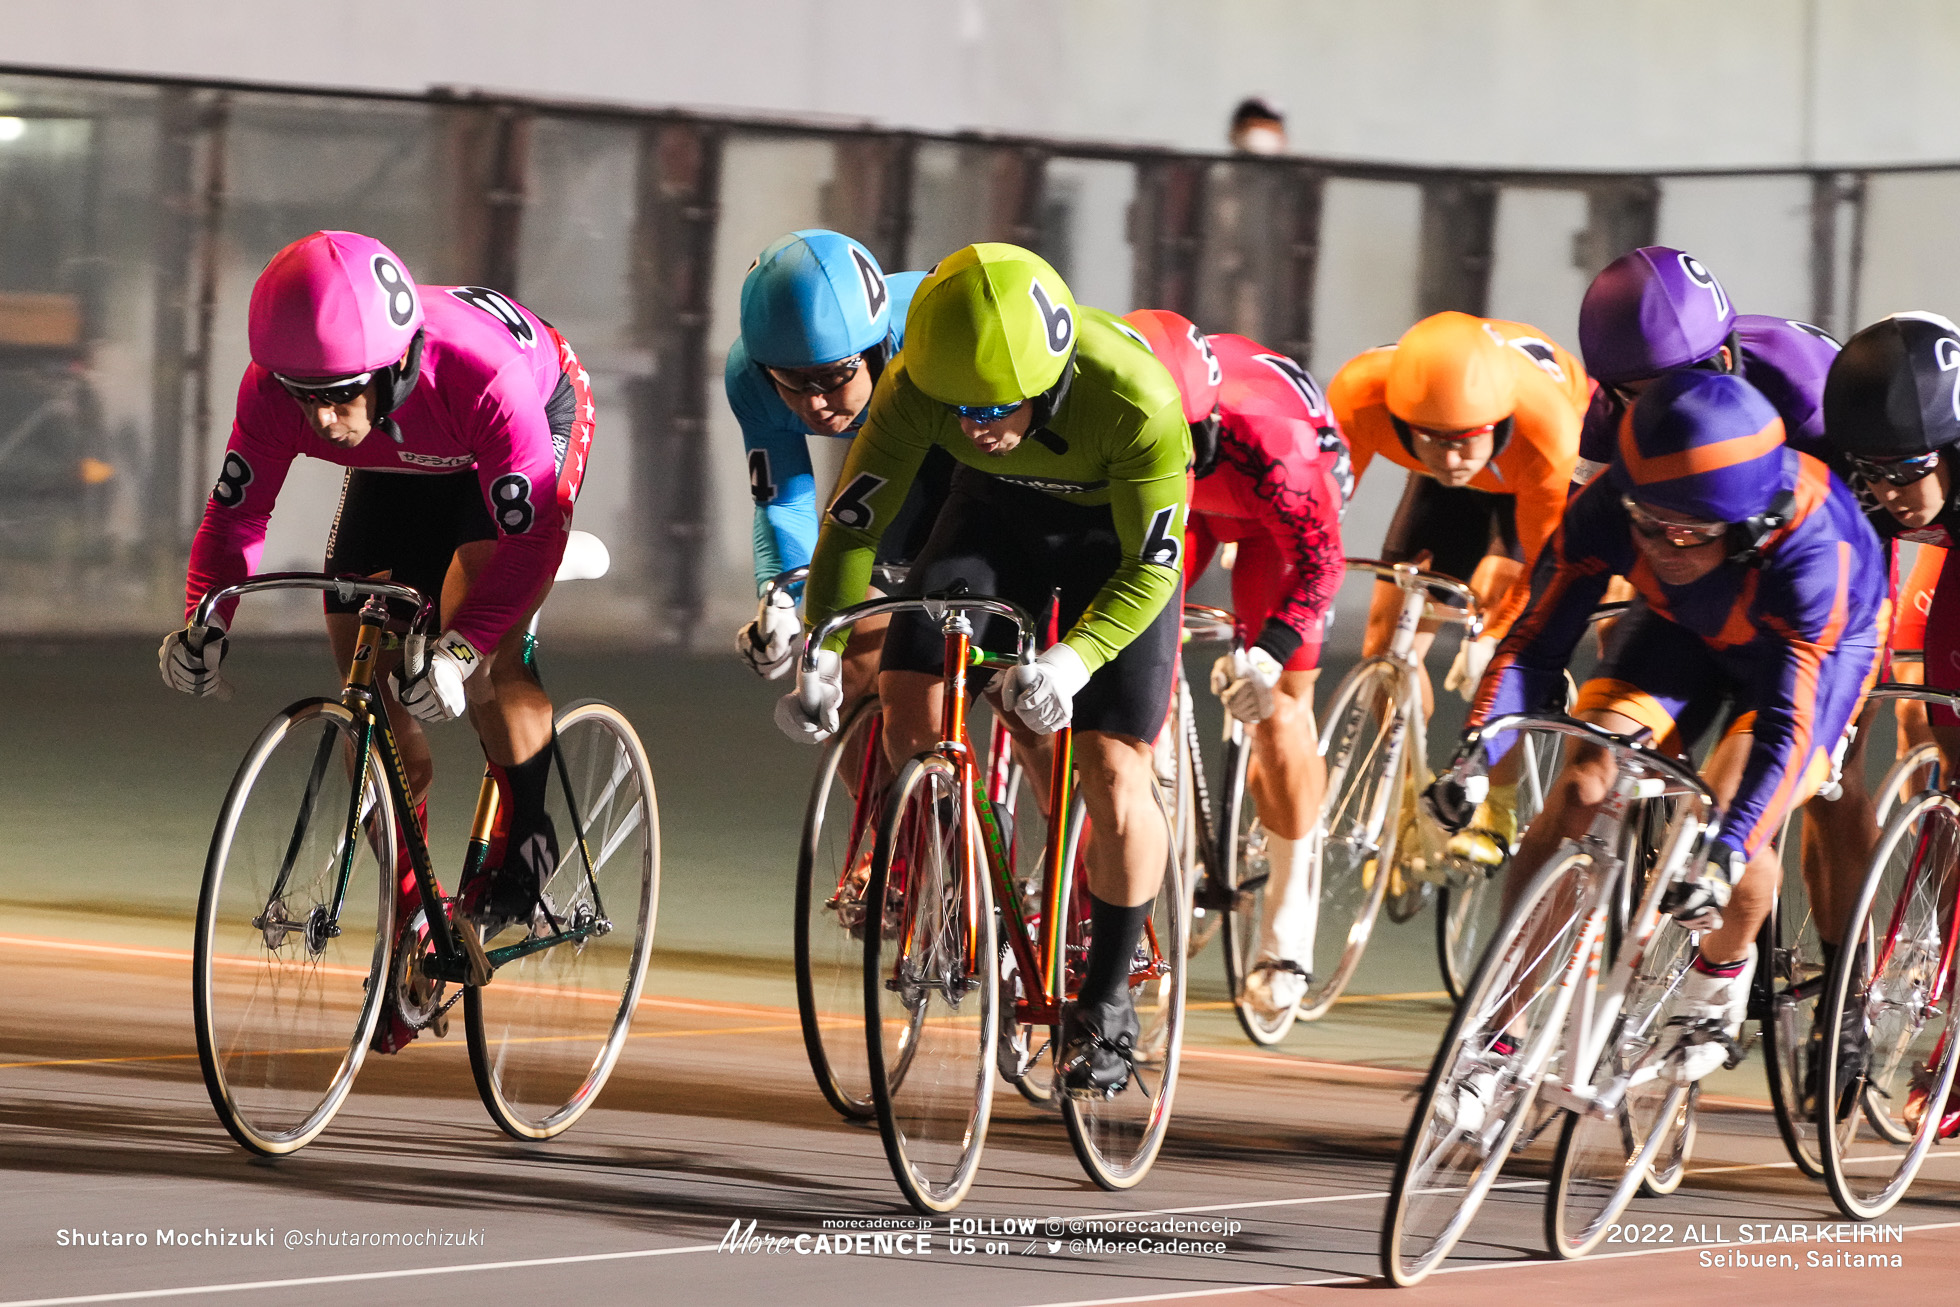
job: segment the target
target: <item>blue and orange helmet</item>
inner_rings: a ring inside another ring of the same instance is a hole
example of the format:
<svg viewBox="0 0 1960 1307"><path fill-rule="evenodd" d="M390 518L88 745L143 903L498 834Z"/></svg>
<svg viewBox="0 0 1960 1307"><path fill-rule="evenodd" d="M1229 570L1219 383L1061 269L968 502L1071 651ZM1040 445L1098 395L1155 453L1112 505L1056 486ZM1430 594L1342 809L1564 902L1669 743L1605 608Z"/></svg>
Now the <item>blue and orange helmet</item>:
<svg viewBox="0 0 1960 1307"><path fill-rule="evenodd" d="M1642 504L1669 510L1700 521L1742 523L1769 511L1794 483L1796 461L1786 445L1783 423L1774 407L1759 391L1738 376L1695 370L1666 373L1647 388L1620 423L1614 471L1623 491Z"/></svg>

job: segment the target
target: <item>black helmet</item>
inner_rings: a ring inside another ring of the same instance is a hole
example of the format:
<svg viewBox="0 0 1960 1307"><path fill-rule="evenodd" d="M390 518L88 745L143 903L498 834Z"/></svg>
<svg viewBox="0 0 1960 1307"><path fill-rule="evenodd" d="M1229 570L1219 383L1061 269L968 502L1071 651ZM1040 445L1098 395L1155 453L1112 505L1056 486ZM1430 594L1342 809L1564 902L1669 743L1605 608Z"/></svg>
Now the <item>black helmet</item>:
<svg viewBox="0 0 1960 1307"><path fill-rule="evenodd" d="M1878 459L1893 459L1925 454L1960 442L1960 328L1942 315L1915 311L1894 314L1853 334L1829 368L1823 398L1826 437L1833 448L1848 455Z"/></svg>

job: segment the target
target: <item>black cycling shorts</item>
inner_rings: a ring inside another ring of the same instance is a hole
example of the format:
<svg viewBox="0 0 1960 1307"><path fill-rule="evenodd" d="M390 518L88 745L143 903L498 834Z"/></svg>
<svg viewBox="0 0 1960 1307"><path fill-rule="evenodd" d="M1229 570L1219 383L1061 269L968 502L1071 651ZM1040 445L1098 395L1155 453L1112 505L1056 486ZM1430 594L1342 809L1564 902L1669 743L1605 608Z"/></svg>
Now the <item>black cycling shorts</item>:
<svg viewBox="0 0 1960 1307"><path fill-rule="evenodd" d="M1043 633L1050 596L1059 590L1059 632L1067 633L1120 564L1123 557L1109 507L1071 505L1043 492L1012 485L962 465L954 475L947 501L902 590L909 597L942 592L962 583L969 593L1003 598L1030 611ZM1174 595L1151 624L1096 673L1074 699L1073 724L1078 730L1108 732L1147 742L1155 739L1165 718L1174 681L1179 633L1179 605ZM885 637L881 670L941 673L945 643L936 623L915 610L895 615ZM978 642L996 652L1012 651L1013 625L998 617L976 622ZM981 687L988 673L972 678Z"/></svg>
<svg viewBox="0 0 1960 1307"><path fill-rule="evenodd" d="M935 444L924 458L895 517L880 538L875 555L876 563L898 566L909 565L918 557L930 535L949 493L956 462L948 451Z"/></svg>
<svg viewBox="0 0 1960 1307"><path fill-rule="evenodd" d="M1515 496L1463 487L1446 487L1427 476L1411 473L1381 549L1383 562L1409 562L1426 549L1432 554L1431 570L1467 583L1484 557L1494 553L1523 562L1515 520Z"/></svg>
<svg viewBox="0 0 1960 1307"><path fill-rule="evenodd" d="M349 468L326 551L325 570L331 573L376 576L414 587L439 604L450 563L459 546L469 542L496 539L498 533L485 504L479 479L474 468L431 476ZM324 609L329 613L357 613L364 600L341 601L327 591Z"/></svg>

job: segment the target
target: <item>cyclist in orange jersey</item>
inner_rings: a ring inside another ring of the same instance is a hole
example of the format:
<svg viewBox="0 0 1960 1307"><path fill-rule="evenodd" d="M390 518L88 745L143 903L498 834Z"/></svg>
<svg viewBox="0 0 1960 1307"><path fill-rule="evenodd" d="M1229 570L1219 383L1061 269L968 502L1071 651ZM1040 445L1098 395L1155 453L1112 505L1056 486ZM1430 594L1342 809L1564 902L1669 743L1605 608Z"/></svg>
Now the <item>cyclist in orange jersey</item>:
<svg viewBox="0 0 1960 1307"><path fill-rule="evenodd" d="M1472 585L1488 609L1481 637L1464 641L1444 686L1471 697L1496 645L1526 607L1533 565L1558 526L1570 493L1581 427L1594 388L1578 359L1527 324L1445 311L1414 324L1395 345L1366 352L1344 365L1327 389L1329 405L1349 441L1356 484L1377 455L1412 472L1379 554L1387 561L1417 563ZM1515 834L1516 777L1508 764L1493 775L1491 792L1468 831L1455 835L1448 853L1494 866ZM1363 655L1379 655L1389 644L1402 599L1398 587L1378 582L1371 605ZM1435 624L1425 622L1417 632L1413 654L1422 665L1434 638ZM1434 706L1425 668L1425 705Z"/></svg>

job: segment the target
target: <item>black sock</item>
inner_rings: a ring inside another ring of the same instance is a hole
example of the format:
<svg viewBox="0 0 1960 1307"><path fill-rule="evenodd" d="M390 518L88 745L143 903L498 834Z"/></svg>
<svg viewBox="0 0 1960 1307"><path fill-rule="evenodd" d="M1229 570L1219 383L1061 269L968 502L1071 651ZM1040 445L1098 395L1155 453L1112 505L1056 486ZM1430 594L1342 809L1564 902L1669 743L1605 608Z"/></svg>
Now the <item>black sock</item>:
<svg viewBox="0 0 1960 1307"><path fill-rule="evenodd" d="M1080 1005L1111 1004L1127 990L1131 963L1151 910L1151 903L1132 906L1110 904L1091 894L1090 899L1091 942L1086 974L1078 996Z"/></svg>
<svg viewBox="0 0 1960 1307"><path fill-rule="evenodd" d="M507 826L512 846L544 826L546 793L551 776L552 750L548 744L527 760L504 768L511 805Z"/></svg>

